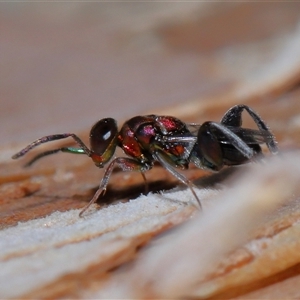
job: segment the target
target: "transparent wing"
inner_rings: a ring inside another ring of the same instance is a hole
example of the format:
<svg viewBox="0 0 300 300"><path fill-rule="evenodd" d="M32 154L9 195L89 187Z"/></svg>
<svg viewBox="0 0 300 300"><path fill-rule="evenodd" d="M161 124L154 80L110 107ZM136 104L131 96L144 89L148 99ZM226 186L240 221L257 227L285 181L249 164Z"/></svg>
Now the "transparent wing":
<svg viewBox="0 0 300 300"><path fill-rule="evenodd" d="M225 126L229 129L243 140L245 143L250 144L259 144L268 143L268 142L273 140L274 138L270 132L266 131L237 127L229 126ZM220 142L230 144L230 142L226 137L219 134L218 138Z"/></svg>
<svg viewBox="0 0 300 300"><path fill-rule="evenodd" d="M263 131L253 129L237 127L233 126L226 126L227 129L229 129L239 137L247 144L261 144L266 143L273 140L274 138L270 132L262 130ZM165 142L174 143L187 143L194 144L196 141L198 132L201 124L193 123L188 123L187 126L191 134L183 136L171 136L165 137ZM212 128L212 131L215 131L217 137L220 142L226 144L231 144L230 140L223 133L219 131L215 128Z"/></svg>
<svg viewBox="0 0 300 300"><path fill-rule="evenodd" d="M197 136L199 129L200 128L202 124L196 123L186 123L186 125L188 129L191 133L192 135Z"/></svg>

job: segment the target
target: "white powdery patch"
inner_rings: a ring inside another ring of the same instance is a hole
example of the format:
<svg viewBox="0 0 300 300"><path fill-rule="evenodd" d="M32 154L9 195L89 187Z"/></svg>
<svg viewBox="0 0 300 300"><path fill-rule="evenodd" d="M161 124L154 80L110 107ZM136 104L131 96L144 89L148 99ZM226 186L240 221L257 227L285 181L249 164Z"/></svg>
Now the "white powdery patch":
<svg viewBox="0 0 300 300"><path fill-rule="evenodd" d="M2 297L17 297L34 289L38 281L39 286L44 285L65 274L75 272L111 255L120 249L130 248L130 242L136 237L151 230L164 222L168 215L185 208L193 196L189 191L168 192L163 195L157 194L150 194L125 203L120 203L100 209L96 204L94 210L79 219L79 210L73 210L66 212L56 212L44 218L28 221L7 229L0 231L0 293ZM205 190L198 190L198 197L208 198L210 194L214 195L215 191Z"/></svg>

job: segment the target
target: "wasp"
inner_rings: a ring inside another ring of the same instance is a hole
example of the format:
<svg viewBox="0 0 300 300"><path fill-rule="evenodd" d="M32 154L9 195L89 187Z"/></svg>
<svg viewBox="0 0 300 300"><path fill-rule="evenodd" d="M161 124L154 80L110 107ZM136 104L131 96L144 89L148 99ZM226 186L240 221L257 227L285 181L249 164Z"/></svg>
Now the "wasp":
<svg viewBox="0 0 300 300"><path fill-rule="evenodd" d="M175 177L189 188L201 208L201 203L194 190L194 184L177 169L187 169L192 162L196 167L213 171L218 171L225 166L240 165L252 161L259 161L263 158L261 144L266 144L272 155L278 152L277 144L273 135L267 125L256 112L246 105L241 104L234 106L228 110L219 122L207 121L202 124L190 123L185 123L175 117L151 115L133 117L125 122L119 131L117 123L113 118L105 118L100 120L91 128L89 137L90 141L90 148L86 146L80 138L74 133L67 133L50 135L38 139L11 157L16 159L24 155L32 149L41 144L70 137L77 143L77 147L63 147L43 152L37 155L25 165L29 166L41 158L59 152L63 152L75 154L83 154L89 156L97 167L102 168L107 165L99 187L92 199L82 210L80 216L105 192L115 165L124 171L139 171L146 182L145 173L153 167L155 162L158 162ZM242 114L243 110L247 112L256 124L258 129L242 128ZM113 157L118 146L126 153L126 157Z"/></svg>

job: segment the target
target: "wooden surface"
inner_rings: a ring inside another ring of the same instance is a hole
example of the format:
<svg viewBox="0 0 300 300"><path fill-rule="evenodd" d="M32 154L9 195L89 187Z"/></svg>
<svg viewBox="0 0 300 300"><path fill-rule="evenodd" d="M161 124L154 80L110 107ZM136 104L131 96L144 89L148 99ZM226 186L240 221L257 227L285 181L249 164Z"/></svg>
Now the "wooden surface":
<svg viewBox="0 0 300 300"><path fill-rule="evenodd" d="M132 259L139 266L141 253L151 253L151 248L157 248L173 232L167 230L199 215L192 206L178 203L178 198L185 203L189 196L152 196L127 202L144 192L144 183L140 174L115 171L106 194L101 200L102 209L96 209L84 219L78 218L78 212L92 197L103 174L88 158L62 154L46 158L30 168L21 168L32 155L14 162L9 158L28 143L43 135L71 131L77 133L88 143L89 127L98 119L109 116L117 118L120 123L133 115L150 113L173 115L189 122L218 121L231 106L240 103L247 104L257 111L268 124L275 135L282 152L299 150L300 141L300 56L299 3L243 3L239 4L177 3L69 4L17 4L1 3L1 62L1 119L0 188L1 220L0 297L52 298L67 297L89 298L136 297L182 297L181 291L171 285L169 290L150 285L132 292L132 282L139 272L134 269ZM244 228L248 235L231 249L220 247L224 260L216 267L212 264L204 278L187 296L205 298L299 298L295 288L300 281L297 235L300 215L297 196L291 206L291 213L274 214L270 221L263 221L255 234L251 231L254 225ZM230 172L208 177L208 173L191 167L185 174L208 193L199 191L209 214L215 207L209 205L226 192L227 186L223 177L231 177ZM161 167L157 166L146 175L152 192L177 187L177 181ZM248 248L249 244L269 238L268 250L256 256ZM128 279L117 294L111 293L113 284L122 278L122 272ZM281 264L269 260L275 252L279 260L286 257ZM279 177L287 171L280 164L275 175ZM252 196L254 200L263 190L260 186ZM245 125L254 126L249 118L245 116ZM213 293L206 292L214 283L216 287ZM279 266L269 269L268 261ZM243 275L254 274L251 281ZM20 270L29 275L23 279ZM157 269L158 274L164 274L163 269ZM148 283L146 275L140 281ZM142 247L150 243L150 249ZM70 254L71 262L65 262ZM40 149L49 149L47 144ZM297 176L297 170L290 176ZM152 239L163 232L158 239Z"/></svg>

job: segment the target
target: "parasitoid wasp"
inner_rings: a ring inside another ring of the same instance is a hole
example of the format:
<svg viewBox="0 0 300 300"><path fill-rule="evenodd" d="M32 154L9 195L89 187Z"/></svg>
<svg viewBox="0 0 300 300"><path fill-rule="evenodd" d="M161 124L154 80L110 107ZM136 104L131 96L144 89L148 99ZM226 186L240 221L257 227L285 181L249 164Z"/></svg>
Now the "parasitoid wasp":
<svg viewBox="0 0 300 300"><path fill-rule="evenodd" d="M240 165L250 161L259 161L263 156L260 144L266 144L272 155L278 152L277 144L273 135L266 124L256 112L246 105L241 104L234 106L228 110L219 122L208 121L201 124L187 124L177 118L170 116L147 115L134 117L125 122L119 131L115 120L111 118L105 118L98 121L90 130L90 147L89 149L75 133L56 134L43 137L33 142L12 157L16 159L24 155L32 149L41 144L70 137L77 143L78 147L64 147L39 153L25 165L29 166L41 158L59 152L78 154L84 154L90 157L98 168L102 168L108 164L98 189L92 199L80 212L80 216L106 191L109 180L113 170L116 165L124 171L140 171L146 182L144 173L153 167L154 162L158 162L181 182L188 186L199 205L202 209L201 203L195 192L193 183L176 169L187 169L191 162L197 167L214 171L218 171L224 166ZM242 128L242 113L245 110L255 122L258 129ZM127 156L113 158L117 146L121 148Z"/></svg>

